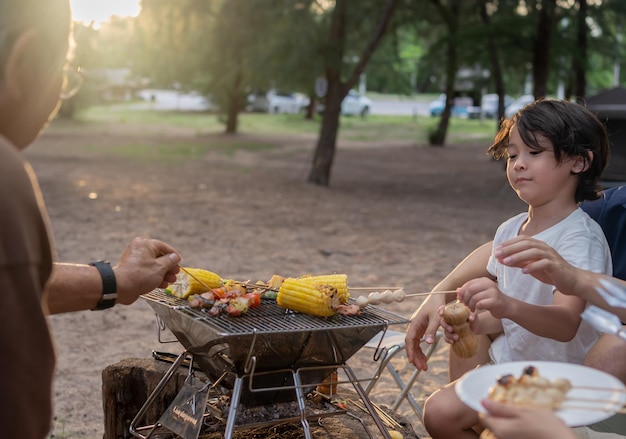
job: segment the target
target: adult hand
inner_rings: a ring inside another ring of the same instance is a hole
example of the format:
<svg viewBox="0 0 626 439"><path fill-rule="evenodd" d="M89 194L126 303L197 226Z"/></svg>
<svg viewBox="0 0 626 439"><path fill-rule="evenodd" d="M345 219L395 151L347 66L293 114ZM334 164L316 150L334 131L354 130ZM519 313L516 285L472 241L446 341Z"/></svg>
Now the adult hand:
<svg viewBox="0 0 626 439"><path fill-rule="evenodd" d="M552 412L544 409L524 408L517 408L486 399L481 402L488 413L479 415L482 424L486 427L499 439L525 439L529 438L538 439L551 439L555 438L564 439L575 439L576 435L572 431L565 423Z"/></svg>
<svg viewBox="0 0 626 439"><path fill-rule="evenodd" d="M544 242L536 239L525 236L518 236L501 244L496 248L495 253L496 258L504 265L521 268L523 272L531 275L542 282L551 285L555 285L557 289L565 294L570 294L575 290L576 276L577 269L562 258L558 252Z"/></svg>
<svg viewBox="0 0 626 439"><path fill-rule="evenodd" d="M174 248L163 242L155 239L135 238L125 248L118 263L114 268L118 294L117 303L132 304L140 295L159 287L164 288L170 283L175 281L181 259L180 255Z"/></svg>

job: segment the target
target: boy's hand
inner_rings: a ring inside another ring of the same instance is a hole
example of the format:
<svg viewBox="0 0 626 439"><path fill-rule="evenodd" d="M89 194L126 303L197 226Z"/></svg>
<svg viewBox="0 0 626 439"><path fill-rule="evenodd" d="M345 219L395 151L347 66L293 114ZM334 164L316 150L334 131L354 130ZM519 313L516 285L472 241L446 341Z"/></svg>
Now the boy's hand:
<svg viewBox="0 0 626 439"><path fill-rule="evenodd" d="M509 302L508 297L499 290L496 282L488 278L483 277L466 282L458 291L457 295L458 299L465 303L474 313L478 310L489 310L492 316L499 319L507 317Z"/></svg>

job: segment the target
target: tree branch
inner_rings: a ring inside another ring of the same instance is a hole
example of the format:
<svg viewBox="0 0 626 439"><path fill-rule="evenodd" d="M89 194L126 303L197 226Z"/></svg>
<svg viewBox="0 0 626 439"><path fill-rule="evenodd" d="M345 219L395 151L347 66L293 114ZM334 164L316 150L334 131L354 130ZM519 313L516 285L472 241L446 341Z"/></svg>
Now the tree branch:
<svg viewBox="0 0 626 439"><path fill-rule="evenodd" d="M343 86L344 96L357 82L360 76L363 72L380 41L384 35L398 0L388 0L382 15L377 25L376 29L369 42L361 54L359 60L350 76Z"/></svg>

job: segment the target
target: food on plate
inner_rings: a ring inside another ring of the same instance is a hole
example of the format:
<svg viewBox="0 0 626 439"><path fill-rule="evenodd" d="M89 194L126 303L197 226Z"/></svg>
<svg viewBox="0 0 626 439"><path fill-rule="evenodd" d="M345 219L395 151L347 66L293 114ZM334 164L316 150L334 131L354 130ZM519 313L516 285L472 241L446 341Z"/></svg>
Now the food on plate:
<svg viewBox="0 0 626 439"><path fill-rule="evenodd" d="M475 355L478 347L478 340L476 336L470 329L468 320L470 313L469 308L463 303L458 301L448 303L444 308L443 313L443 319L453 327L454 331L460 338L452 344L452 348L457 356L461 358L469 358Z"/></svg>
<svg viewBox="0 0 626 439"><path fill-rule="evenodd" d="M332 316L336 313L340 303L336 287L329 285L312 283L309 279L286 278L283 282L278 292L276 300L278 305L283 308L308 314L324 317Z"/></svg>
<svg viewBox="0 0 626 439"><path fill-rule="evenodd" d="M551 380L541 376L538 371L534 366L527 366L523 371L519 379L510 374L498 377L496 384L489 389L488 398L498 402L508 404L517 407L529 407L553 410L559 407L565 399L567 393L572 387L570 381L562 378Z"/></svg>
<svg viewBox="0 0 626 439"><path fill-rule="evenodd" d="M198 268L193 268L183 267L185 268L180 270L176 277L176 281L169 284L166 290L173 295L180 298L187 299L190 295L203 293L210 289L222 287L224 283L223 279L217 274L207 270Z"/></svg>
<svg viewBox="0 0 626 439"><path fill-rule="evenodd" d="M299 278L303 279L308 280L314 283L319 284L330 285L337 289L339 300L341 304L347 304L350 297L347 284L347 274L330 274L328 275L304 275Z"/></svg>

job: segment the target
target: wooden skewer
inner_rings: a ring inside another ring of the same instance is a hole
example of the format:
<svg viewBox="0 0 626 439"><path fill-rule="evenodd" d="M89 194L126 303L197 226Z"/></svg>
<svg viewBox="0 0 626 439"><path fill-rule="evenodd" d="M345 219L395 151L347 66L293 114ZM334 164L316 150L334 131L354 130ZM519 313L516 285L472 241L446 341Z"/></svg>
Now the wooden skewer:
<svg viewBox="0 0 626 439"><path fill-rule="evenodd" d="M574 389L593 390L598 391L611 392L624 393L626 392L626 388L601 387L597 386L584 386L576 385L571 388Z"/></svg>
<svg viewBox="0 0 626 439"><path fill-rule="evenodd" d="M406 294L405 297L423 296L427 296L435 294L456 294L457 290L449 290L447 291L434 291L422 293L414 293Z"/></svg>
<svg viewBox="0 0 626 439"><path fill-rule="evenodd" d="M427 296L435 294L456 294L456 290L449 290L447 291L433 291L429 292L411 293L405 295L404 297L425 296ZM348 287L349 290L365 289L369 289L371 288L364 287L358 288ZM379 287L374 289L392 289L393 287L389 288L383 287Z"/></svg>
<svg viewBox="0 0 626 439"><path fill-rule="evenodd" d="M555 408L555 410L577 410L594 411L598 411L610 413L621 414L626 414L626 408L622 407L621 408L607 407L595 407L587 405L563 405Z"/></svg>
<svg viewBox="0 0 626 439"><path fill-rule="evenodd" d="M571 401L584 402L591 403L606 404L610 405L614 402L608 400L604 398L596 398L574 397L567 397L566 395L565 402L566 403Z"/></svg>

